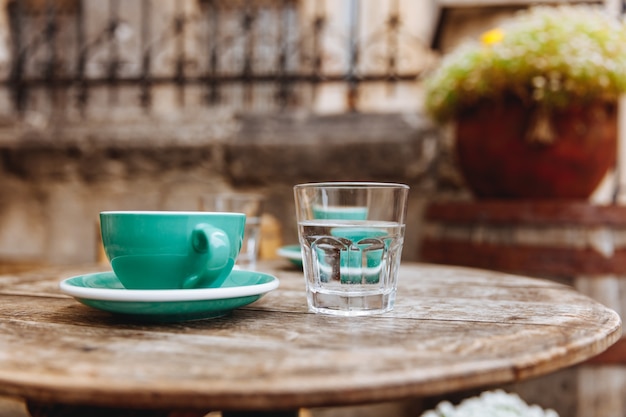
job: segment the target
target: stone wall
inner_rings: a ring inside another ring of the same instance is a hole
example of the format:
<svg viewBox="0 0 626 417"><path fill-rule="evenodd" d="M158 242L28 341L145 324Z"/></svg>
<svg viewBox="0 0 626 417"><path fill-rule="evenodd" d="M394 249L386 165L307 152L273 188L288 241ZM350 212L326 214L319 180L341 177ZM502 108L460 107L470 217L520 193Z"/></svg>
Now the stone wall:
<svg viewBox="0 0 626 417"><path fill-rule="evenodd" d="M7 123L0 130L0 261L78 263L94 261L98 255L98 213L103 210L125 209L144 210L164 209L173 210L197 209L199 196L205 193L227 190L261 192L268 197L267 214L279 221L284 244L297 242L293 204L292 186L299 182L345 180L404 182L412 186L404 258L415 261L418 253L421 213L425 201L434 194L455 186L453 172L446 164L439 130L417 114L352 114L332 116L301 114L271 116L235 115L206 111L194 114L186 113L158 119L113 120L86 124L64 124L46 127Z"/></svg>

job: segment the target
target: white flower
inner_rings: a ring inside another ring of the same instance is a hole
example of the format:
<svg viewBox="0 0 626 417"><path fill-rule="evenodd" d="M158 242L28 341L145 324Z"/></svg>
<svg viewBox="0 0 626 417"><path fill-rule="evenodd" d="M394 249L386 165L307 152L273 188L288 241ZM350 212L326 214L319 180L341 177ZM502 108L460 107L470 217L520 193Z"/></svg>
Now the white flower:
<svg viewBox="0 0 626 417"><path fill-rule="evenodd" d="M545 410L536 405L528 406L517 394L511 393L507 393L501 390L483 392L479 397L473 397L465 400L455 407L450 403L446 401L439 403L435 409L424 412L420 417L559 417L555 411L550 409Z"/></svg>

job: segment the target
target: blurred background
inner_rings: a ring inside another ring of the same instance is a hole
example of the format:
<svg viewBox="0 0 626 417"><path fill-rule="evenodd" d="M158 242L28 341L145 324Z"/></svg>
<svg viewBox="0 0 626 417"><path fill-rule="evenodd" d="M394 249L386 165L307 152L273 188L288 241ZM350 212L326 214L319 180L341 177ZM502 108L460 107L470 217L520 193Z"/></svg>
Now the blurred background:
<svg viewBox="0 0 626 417"><path fill-rule="evenodd" d="M220 191L255 191L267 196L266 212L275 235L282 243L296 243L291 186L299 182L327 180L367 180L407 182L414 186L415 197L437 190L438 131L420 115L420 79L437 58L430 44L439 9L433 2L276 0L224 1L215 0L153 1L25 0L1 2L0 9L0 170L0 259L65 263L93 261L97 255L97 212L110 209L195 209L200 195ZM407 257L415 257L415 246L407 248Z"/></svg>
<svg viewBox="0 0 626 417"><path fill-rule="evenodd" d="M403 261L421 261L426 211L432 201L472 199L452 157L450 131L430 121L423 112L423 79L444 56L468 37L477 36L516 12L536 4L595 3L618 15L622 13L622 1L413 0L0 0L0 264L90 263L99 260L98 212L105 210L195 210L202 195L218 192L254 192L266 196L260 257L271 260L280 246L297 242L292 186L300 182L349 180L402 182L411 186ZM626 378L622 362L585 375L573 369L514 387L524 398L558 410L562 416L626 416ZM602 402L608 407L606 414L587 413ZM610 387L588 382L599 378ZM604 200L602 189L595 198Z"/></svg>
<svg viewBox="0 0 626 417"><path fill-rule="evenodd" d="M444 55L469 36L475 36L534 1L284 0L221 1L217 0L0 0L0 259L19 262L69 263L94 261L98 256L97 212L114 209L195 209L202 194L226 191L257 192L267 196L265 223L273 238L262 247L264 257L272 257L276 246L297 242L291 186L300 182L336 180L402 181L412 187L404 260L418 260L423 206L435 197L468 195L452 160L445 128L433 124L422 112L422 80Z"/></svg>

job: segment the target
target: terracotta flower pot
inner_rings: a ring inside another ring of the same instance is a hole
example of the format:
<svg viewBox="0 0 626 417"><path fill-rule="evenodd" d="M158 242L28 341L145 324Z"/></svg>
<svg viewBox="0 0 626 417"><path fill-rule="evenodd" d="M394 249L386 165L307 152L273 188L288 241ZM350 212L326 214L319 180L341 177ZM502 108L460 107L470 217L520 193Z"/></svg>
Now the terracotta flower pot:
<svg viewBox="0 0 626 417"><path fill-rule="evenodd" d="M536 108L529 108L518 100L508 100L505 104L484 103L458 116L456 127L456 152L460 168L469 186L477 198L512 198L545 199L557 198L584 199L590 196L597 187L609 169L615 164L617 149L617 107L615 103L598 102L583 106L573 106L562 111L541 115ZM539 128L539 134L532 129Z"/></svg>

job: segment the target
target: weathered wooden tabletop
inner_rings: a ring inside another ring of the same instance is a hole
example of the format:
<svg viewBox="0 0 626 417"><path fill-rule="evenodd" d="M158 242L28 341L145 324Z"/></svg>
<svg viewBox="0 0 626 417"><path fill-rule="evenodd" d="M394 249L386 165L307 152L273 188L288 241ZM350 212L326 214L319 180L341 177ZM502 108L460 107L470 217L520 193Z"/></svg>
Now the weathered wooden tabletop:
<svg viewBox="0 0 626 417"><path fill-rule="evenodd" d="M395 310L380 316L347 318L307 313L302 273L281 262L262 264L257 269L275 274L280 280L280 287L257 302L221 318L172 324L144 324L90 308L59 292L57 283L65 277L108 269L104 266L56 267L0 276L0 394L20 396L35 404L58 404L124 408L222 410L284 410L302 407L331 406L391 401L515 381L548 373L578 363L605 350L621 336L621 320L616 313L565 285L548 281L460 267L402 264Z"/></svg>

